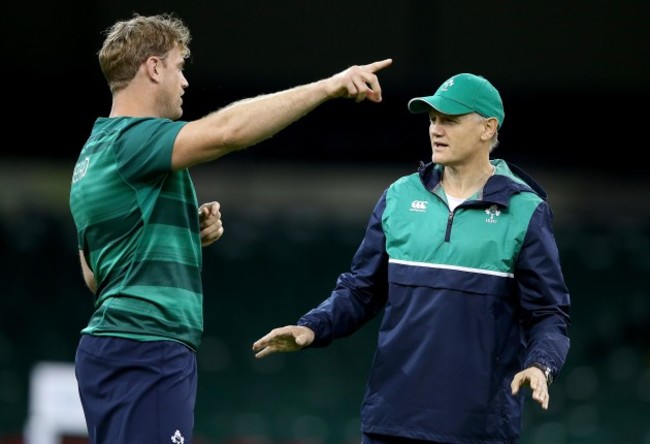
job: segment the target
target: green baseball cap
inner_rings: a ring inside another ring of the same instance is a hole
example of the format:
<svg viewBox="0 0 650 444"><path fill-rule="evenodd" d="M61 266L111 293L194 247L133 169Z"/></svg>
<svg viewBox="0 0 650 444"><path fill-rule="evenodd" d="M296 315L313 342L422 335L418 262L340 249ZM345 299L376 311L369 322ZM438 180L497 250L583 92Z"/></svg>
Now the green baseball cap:
<svg viewBox="0 0 650 444"><path fill-rule="evenodd" d="M488 80L481 76L468 73L462 73L453 76L444 82L432 96L413 98L408 103L409 110L413 113L429 112L432 108L444 114L451 115L460 115L475 112L486 118L495 117L498 121L498 127L502 126L505 115L502 100L498 91Z"/></svg>

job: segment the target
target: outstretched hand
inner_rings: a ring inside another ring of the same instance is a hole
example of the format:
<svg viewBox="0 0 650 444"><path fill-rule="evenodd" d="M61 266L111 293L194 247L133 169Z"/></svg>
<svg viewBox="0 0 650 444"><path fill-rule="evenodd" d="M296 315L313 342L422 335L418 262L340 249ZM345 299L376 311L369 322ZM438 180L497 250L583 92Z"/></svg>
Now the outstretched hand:
<svg viewBox="0 0 650 444"><path fill-rule="evenodd" d="M546 377L542 371L535 367L530 367L516 374L513 379L511 386L512 394L516 395L521 387L528 386L531 390L533 399L539 403L544 410L548 409L550 397L548 389L548 385Z"/></svg>
<svg viewBox="0 0 650 444"><path fill-rule="evenodd" d="M327 79L330 93L330 96L334 98L338 97L353 98L358 103L367 99L373 102L381 102L382 98L382 93L380 84L376 73L392 64L392 59L386 59L363 65L355 65Z"/></svg>
<svg viewBox="0 0 650 444"><path fill-rule="evenodd" d="M220 206L219 202L214 201L201 205L199 209L199 220L201 244L203 248L215 242L223 235L224 229L223 224L221 219Z"/></svg>
<svg viewBox="0 0 650 444"><path fill-rule="evenodd" d="M314 339L314 333L310 328L303 326L290 325L282 327L276 328L272 330L267 334L255 342L252 347L256 358L262 358L276 352L288 352L297 351L311 344Z"/></svg>

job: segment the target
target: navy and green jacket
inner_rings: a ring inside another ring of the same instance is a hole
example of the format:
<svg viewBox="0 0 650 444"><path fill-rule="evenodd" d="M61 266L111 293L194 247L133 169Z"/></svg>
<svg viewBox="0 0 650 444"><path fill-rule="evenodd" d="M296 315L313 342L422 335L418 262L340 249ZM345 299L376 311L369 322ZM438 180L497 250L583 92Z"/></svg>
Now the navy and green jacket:
<svg viewBox="0 0 650 444"><path fill-rule="evenodd" d="M502 160L492 160L497 170L482 189L451 212L440 184L442 167L432 164L422 165L418 172L398 179L382 194L369 220L364 238L353 258L350 270L340 275L330 296L297 322L314 330L316 339L310 347L325 347L333 340L348 336L379 314L383 314L379 330L377 346L361 409L361 428L363 432L458 444L519 443L522 410L526 389L513 397L510 386L514 375L534 362L550 367L554 377L564 364L570 344L568 335L570 296L564 280L552 225L552 214L543 189L519 168Z"/></svg>

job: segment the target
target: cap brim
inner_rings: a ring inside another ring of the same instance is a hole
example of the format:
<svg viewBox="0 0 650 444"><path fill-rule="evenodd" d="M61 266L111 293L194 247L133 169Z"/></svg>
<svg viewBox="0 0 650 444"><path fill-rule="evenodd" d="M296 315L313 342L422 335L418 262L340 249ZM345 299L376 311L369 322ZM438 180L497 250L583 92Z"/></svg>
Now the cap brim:
<svg viewBox="0 0 650 444"><path fill-rule="evenodd" d="M438 95L417 98L411 99L408 103L408 109L413 113L420 113L429 112L432 108L443 114L452 115L460 115L474 112L474 110L451 99Z"/></svg>

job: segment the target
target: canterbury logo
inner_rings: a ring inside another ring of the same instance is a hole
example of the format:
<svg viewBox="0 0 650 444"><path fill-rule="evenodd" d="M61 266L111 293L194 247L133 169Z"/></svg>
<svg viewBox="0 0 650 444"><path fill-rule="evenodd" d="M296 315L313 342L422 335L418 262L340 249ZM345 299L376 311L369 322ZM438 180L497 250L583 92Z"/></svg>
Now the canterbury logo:
<svg viewBox="0 0 650 444"><path fill-rule="evenodd" d="M418 200L414 200L411 204L411 206L410 211L421 212L426 212L428 203L428 201Z"/></svg>

